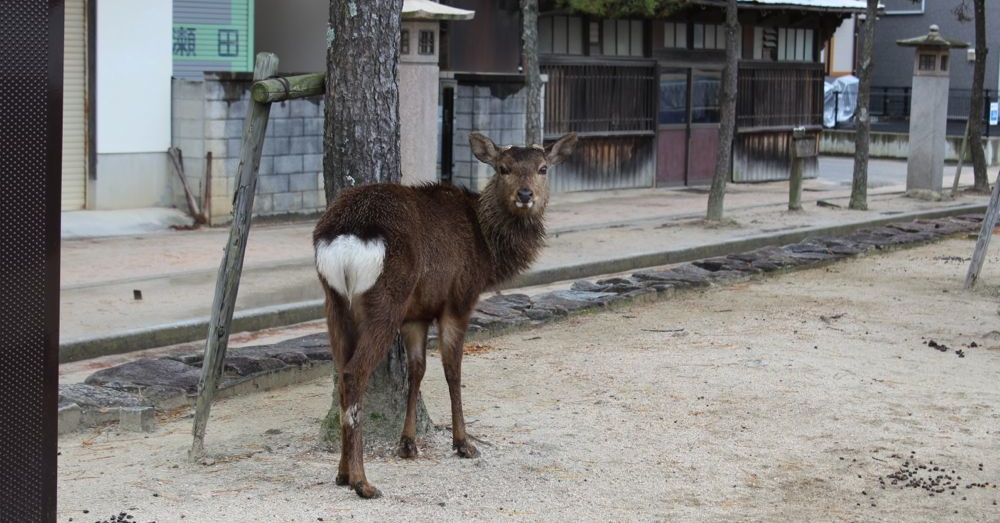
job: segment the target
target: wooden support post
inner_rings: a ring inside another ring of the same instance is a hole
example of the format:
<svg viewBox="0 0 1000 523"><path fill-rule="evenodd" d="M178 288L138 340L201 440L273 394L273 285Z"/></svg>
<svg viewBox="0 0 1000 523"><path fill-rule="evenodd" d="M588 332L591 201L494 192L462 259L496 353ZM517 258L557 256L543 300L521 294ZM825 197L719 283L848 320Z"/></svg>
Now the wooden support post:
<svg viewBox="0 0 1000 523"><path fill-rule="evenodd" d="M789 184L789 200L788 209L791 211L798 211L802 210L801 202L802 182L805 158L815 157L818 153L816 142L816 136L807 134L804 127L793 127L792 139L791 156L792 160Z"/></svg>
<svg viewBox="0 0 1000 523"><path fill-rule="evenodd" d="M802 210L801 197L803 169L804 159L797 157L792 160L789 188L789 200L788 209L791 211L798 211Z"/></svg>
<svg viewBox="0 0 1000 523"><path fill-rule="evenodd" d="M259 103L269 103L324 94L326 73L314 73L302 75L267 79L255 82L251 89L252 98Z"/></svg>
<svg viewBox="0 0 1000 523"><path fill-rule="evenodd" d="M966 153L968 148L968 144L970 128L970 122L968 119L958 155L958 161L952 187L951 195L953 198L957 196L960 178Z"/></svg>
<svg viewBox="0 0 1000 523"><path fill-rule="evenodd" d="M193 428L193 442L188 457L194 461L204 456L204 437L212 401L223 368L244 257L251 221L257 176L270 107L269 103L260 103L252 100L249 105L246 121L244 126L240 159L237 170L237 185L234 197L233 217L229 238L218 273L197 399ZM259 53L256 57L253 79L260 80L273 76L277 71L278 57L271 53Z"/></svg>
<svg viewBox="0 0 1000 523"><path fill-rule="evenodd" d="M986 257L989 243L993 232L993 228L997 225L1000 214L1000 177L998 177L993 189L990 201L986 211L980 232L965 281L965 289L970 290L975 286Z"/></svg>

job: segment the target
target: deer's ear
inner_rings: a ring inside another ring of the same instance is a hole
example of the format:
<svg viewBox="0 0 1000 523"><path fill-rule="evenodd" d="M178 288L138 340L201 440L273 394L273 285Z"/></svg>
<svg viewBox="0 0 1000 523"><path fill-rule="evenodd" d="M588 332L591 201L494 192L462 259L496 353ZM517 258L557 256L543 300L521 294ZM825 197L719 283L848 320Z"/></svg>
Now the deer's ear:
<svg viewBox="0 0 1000 523"><path fill-rule="evenodd" d="M477 131L469 134L469 141L471 149L476 158L482 162L489 165L493 165L499 153L498 149L492 140Z"/></svg>
<svg viewBox="0 0 1000 523"><path fill-rule="evenodd" d="M550 146L546 148L546 158L549 165L556 165L563 162L572 155L578 141L577 133L569 133L558 140Z"/></svg>

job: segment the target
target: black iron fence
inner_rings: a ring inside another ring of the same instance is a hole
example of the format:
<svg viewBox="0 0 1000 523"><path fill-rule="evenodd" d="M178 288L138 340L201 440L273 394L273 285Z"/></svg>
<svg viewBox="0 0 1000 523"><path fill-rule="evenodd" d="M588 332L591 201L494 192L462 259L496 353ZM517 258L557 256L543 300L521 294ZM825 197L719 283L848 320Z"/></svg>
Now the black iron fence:
<svg viewBox="0 0 1000 523"><path fill-rule="evenodd" d="M912 88L906 87L871 86L870 110L873 130L906 132L908 130L912 95ZM963 135L971 101L971 89L951 89L949 93L948 108L948 135ZM984 94L984 101L981 116L984 126L984 132L986 136L1000 132L1000 126L989 124L990 104L998 101L1000 94L995 90L985 89ZM839 114L840 106L846 94L837 92L834 98L835 114ZM853 128L854 124L853 122L835 122L835 127Z"/></svg>

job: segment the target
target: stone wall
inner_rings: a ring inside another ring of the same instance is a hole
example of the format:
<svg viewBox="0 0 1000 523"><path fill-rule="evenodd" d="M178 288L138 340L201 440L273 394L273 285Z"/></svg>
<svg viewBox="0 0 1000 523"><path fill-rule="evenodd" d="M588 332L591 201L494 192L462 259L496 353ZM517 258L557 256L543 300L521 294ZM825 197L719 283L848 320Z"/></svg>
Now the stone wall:
<svg viewBox="0 0 1000 523"><path fill-rule="evenodd" d="M469 133L475 131L488 135L498 146L511 145L523 145L525 140L525 116L526 90L523 86L522 77L516 77L516 82L508 80L506 76L492 80L469 81L459 78L455 96L454 157L453 183L477 191L483 188L492 174L492 168L481 163L472 155L468 140Z"/></svg>
<svg viewBox="0 0 1000 523"><path fill-rule="evenodd" d="M204 80L195 81L175 79L173 93L173 144L183 151L185 168L191 188L203 197L206 186L206 166L211 170L211 196L208 200L210 224L226 223L231 219L232 203L244 122L249 101L250 78L246 74L206 74ZM310 98L272 104L270 118L262 152L254 209L255 216L279 215L320 212L325 206L322 188L322 156L323 108L321 98ZM187 208L179 182L175 182L173 203L180 208ZM211 166L206 165L206 155L211 152Z"/></svg>

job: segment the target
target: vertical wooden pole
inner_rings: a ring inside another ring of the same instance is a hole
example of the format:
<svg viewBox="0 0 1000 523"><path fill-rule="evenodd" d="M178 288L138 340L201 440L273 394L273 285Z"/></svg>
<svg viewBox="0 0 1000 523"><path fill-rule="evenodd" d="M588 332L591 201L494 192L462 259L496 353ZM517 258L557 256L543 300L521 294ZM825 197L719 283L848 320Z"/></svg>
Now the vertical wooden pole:
<svg viewBox="0 0 1000 523"><path fill-rule="evenodd" d="M993 229L997 224L1000 216L1000 179L998 179L994 186L989 204L987 208L968 272L965 281L965 289L971 289L975 286L987 254L988 246L992 235Z"/></svg>
<svg viewBox="0 0 1000 523"><path fill-rule="evenodd" d="M251 221L255 189L263 142L271 104L256 102L251 96L243 132L241 153L237 171L237 185L234 197L233 218L229 238L219 270L198 391L193 428L193 442L188 456L194 461L204 456L204 436L211 405L223 367L244 257ZM253 80L261 80L273 76L277 71L278 57L271 53L259 53L256 57Z"/></svg>
<svg viewBox="0 0 1000 523"><path fill-rule="evenodd" d="M802 210L801 201L801 197L804 159L797 155L793 158L792 162L789 186L789 200L788 209L791 211L797 211Z"/></svg>

